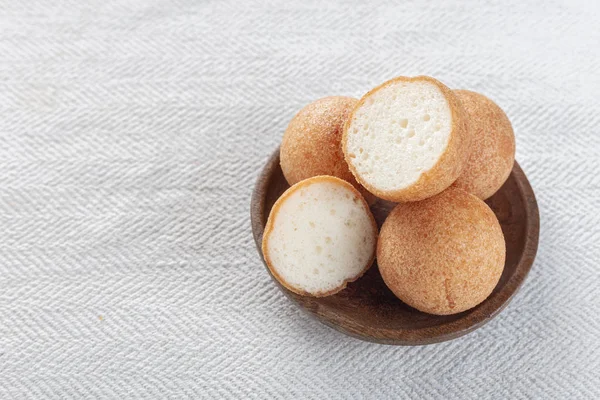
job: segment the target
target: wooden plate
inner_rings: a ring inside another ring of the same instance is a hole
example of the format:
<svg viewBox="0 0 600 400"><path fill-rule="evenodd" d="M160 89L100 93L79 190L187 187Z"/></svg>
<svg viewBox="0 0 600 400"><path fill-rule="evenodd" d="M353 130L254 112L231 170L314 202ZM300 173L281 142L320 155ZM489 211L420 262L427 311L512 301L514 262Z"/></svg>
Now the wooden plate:
<svg viewBox="0 0 600 400"><path fill-rule="evenodd" d="M519 165L515 162L511 175L501 189L485 202L492 208L499 220L506 240L507 252L505 268L498 285L488 299L473 309L455 315L439 316L422 313L401 302L385 285L379 273L376 261L365 275L336 295L322 298L303 297L284 288L273 278L282 291L297 305L327 325L339 331L357 338L377 343L401 345L419 345L435 343L457 338L478 328L494 317L505 307L524 281L533 263L537 250L539 230L539 213L533 190ZM279 149L268 161L257 181L252 198L251 219L254 237L259 252L264 263L261 247L264 228L272 205L289 186L282 173L279 163ZM395 204L380 200L371 207L379 227Z"/></svg>

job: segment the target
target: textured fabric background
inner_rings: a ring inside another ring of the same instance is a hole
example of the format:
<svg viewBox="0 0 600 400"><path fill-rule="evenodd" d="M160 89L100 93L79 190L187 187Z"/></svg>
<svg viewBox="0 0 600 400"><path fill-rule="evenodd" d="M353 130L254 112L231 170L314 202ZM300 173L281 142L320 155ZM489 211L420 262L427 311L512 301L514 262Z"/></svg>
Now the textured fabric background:
<svg viewBox="0 0 600 400"><path fill-rule="evenodd" d="M136 1L0 1L0 399L147 398L304 398L308 399L387 398L600 399L600 159L600 4L596 1L404 1L399 4L352 1L263 2L142 0ZM527 282L508 308L488 325L460 339L436 345L412 348L376 345L343 336L302 314L273 284L256 254L249 223L250 194L260 167L277 145L290 117L308 102L325 95L361 95L373 86L399 74L430 74L452 87L479 90L497 101L511 117L517 136L517 156L536 192L542 215L539 254Z"/></svg>

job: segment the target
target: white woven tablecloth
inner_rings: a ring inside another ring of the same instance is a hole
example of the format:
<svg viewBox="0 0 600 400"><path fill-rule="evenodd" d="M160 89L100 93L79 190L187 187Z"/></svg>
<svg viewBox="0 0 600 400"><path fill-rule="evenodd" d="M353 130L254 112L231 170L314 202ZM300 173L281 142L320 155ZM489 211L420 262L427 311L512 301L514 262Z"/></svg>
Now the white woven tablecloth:
<svg viewBox="0 0 600 400"><path fill-rule="evenodd" d="M241 2L148 0L128 1L0 1L0 399L162 398L294 398L301 399L388 398L598 399L600 395L600 7L599 1L409 1L368 5L360 1ZM496 100L510 115L517 137L517 158L533 185L541 211L540 251L528 279L509 307L486 326L460 339L436 345L410 348L370 344L339 334L304 315L276 288L257 256L249 222L250 195L259 169L277 145L290 117L309 101L328 95L359 95L393 76L420 74L434 75L451 87L478 90Z"/></svg>

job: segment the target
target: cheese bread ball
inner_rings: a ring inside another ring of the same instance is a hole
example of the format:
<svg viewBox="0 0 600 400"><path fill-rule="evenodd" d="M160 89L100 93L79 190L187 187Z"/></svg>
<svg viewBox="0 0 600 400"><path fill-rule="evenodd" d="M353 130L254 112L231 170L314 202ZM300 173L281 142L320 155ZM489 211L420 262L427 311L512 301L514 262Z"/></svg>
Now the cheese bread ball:
<svg viewBox="0 0 600 400"><path fill-rule="evenodd" d="M459 313L474 307L482 302L492 293L502 274L505 261L505 240L499 223L494 213L482 200L464 191L451 188L434 197L419 202L398 204L386 219L380 231L377 250L377 259L380 272L386 284L399 299L420 311L440 315Z"/></svg>

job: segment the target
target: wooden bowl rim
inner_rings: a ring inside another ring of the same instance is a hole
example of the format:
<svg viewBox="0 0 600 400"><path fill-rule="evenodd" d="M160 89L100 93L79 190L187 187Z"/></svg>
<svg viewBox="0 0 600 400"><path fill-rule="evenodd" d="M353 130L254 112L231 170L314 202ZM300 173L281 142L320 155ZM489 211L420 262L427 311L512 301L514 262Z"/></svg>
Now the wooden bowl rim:
<svg viewBox="0 0 600 400"><path fill-rule="evenodd" d="M360 329L360 325L349 323L341 319L326 316L308 308L297 300L290 291L284 288L271 274L265 262L262 252L262 239L264 228L262 221L266 221L265 210L265 201L272 178L279 166L279 147L270 157L257 179L251 201L251 220L253 235L258 252L265 267L273 280L284 294L304 311L324 324L352 337L371 342L385 344L413 346L437 343L458 338L482 326L501 312L508 304L525 280L533 264L537 252L539 237L539 210L533 190L526 176L516 160L510 175L513 175L525 208L525 242L514 272L499 290L474 309L467 311L464 317L441 325L415 329L396 329L376 328L379 334L375 336L366 334Z"/></svg>

